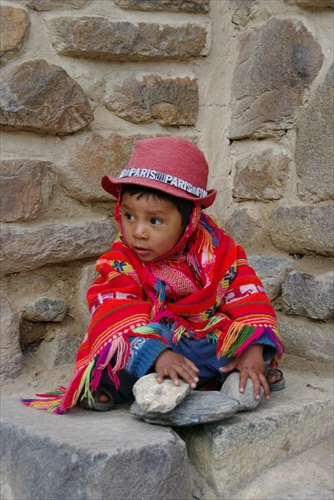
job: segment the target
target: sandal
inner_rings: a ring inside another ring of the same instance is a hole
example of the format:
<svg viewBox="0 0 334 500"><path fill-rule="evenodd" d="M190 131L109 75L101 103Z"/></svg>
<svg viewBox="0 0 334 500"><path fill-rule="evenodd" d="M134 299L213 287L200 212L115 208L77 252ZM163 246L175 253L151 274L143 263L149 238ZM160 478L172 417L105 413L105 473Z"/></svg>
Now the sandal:
<svg viewBox="0 0 334 500"><path fill-rule="evenodd" d="M270 392L275 392L284 389L285 385L285 382L283 374L281 370L277 368L272 368L267 370L266 377L268 381L268 376L273 375L275 371L279 376L279 380L273 383L269 384Z"/></svg>
<svg viewBox="0 0 334 500"><path fill-rule="evenodd" d="M94 399L94 403L89 403L87 398L83 398L78 402L83 408L96 411L109 411L113 409L115 405L112 393L110 391L106 386L100 386L98 390L92 394ZM107 397L109 401L103 402L97 401L96 398L98 398L102 395Z"/></svg>

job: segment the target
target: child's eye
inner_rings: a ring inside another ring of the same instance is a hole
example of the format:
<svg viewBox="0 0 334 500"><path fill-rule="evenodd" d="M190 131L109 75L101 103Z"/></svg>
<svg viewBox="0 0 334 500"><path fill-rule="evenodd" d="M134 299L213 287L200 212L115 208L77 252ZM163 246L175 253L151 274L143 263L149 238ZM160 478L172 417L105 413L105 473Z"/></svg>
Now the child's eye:
<svg viewBox="0 0 334 500"><path fill-rule="evenodd" d="M123 214L123 218L124 217L129 220L133 220L134 218L134 216L130 213L127 212Z"/></svg>
<svg viewBox="0 0 334 500"><path fill-rule="evenodd" d="M150 219L151 224L154 225L159 225L163 224L162 220L154 217Z"/></svg>

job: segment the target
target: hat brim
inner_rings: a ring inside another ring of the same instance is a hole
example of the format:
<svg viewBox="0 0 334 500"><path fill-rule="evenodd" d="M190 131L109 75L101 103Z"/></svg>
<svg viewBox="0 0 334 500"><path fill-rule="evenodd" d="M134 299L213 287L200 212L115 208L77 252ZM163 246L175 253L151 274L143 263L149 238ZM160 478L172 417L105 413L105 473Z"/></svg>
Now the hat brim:
<svg viewBox="0 0 334 500"><path fill-rule="evenodd" d="M208 191L208 195L204 197L197 197L181 189L168 184L163 184L159 181L137 177L138 178L119 178L113 177L107 174L102 179L101 183L104 190L112 195L117 199L118 197L119 191L122 185L127 184L138 185L155 189L179 198L186 199L199 204L206 208L212 205L218 192L214 189Z"/></svg>

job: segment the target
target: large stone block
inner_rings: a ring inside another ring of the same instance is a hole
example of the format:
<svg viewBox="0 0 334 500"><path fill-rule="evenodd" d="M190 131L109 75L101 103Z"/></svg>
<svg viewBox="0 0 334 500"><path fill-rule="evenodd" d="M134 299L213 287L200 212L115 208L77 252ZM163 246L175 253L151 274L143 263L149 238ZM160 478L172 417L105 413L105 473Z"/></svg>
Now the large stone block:
<svg viewBox="0 0 334 500"><path fill-rule="evenodd" d="M251 265L261 280L264 286L266 292L271 301L273 301L280 296L282 288L282 284L288 273L293 270L293 265L291 261L284 258L266 255L256 255L248 257L249 264Z"/></svg>
<svg viewBox="0 0 334 500"><path fill-rule="evenodd" d="M287 3L291 5L296 5L305 8L309 8L313 9L317 8L319 9L331 7L334 8L334 0L283 0Z"/></svg>
<svg viewBox="0 0 334 500"><path fill-rule="evenodd" d="M247 208L237 208L232 214L230 218L227 221L225 227L226 231L236 240L236 242L246 247L246 248L258 243L262 239L263 235L263 227L261 219L254 216L249 212Z"/></svg>
<svg viewBox="0 0 334 500"><path fill-rule="evenodd" d="M307 201L320 201L334 199L334 177L333 164L334 142L333 100L334 86L334 63L329 70L323 84L319 86L312 101L300 114L296 128L296 144L295 157L297 169L298 181L298 192L301 198Z"/></svg>
<svg viewBox="0 0 334 500"><path fill-rule="evenodd" d="M79 143L65 168L60 167L59 177L61 182L72 196L82 201L87 201L91 202L100 201L115 201L113 197L102 189L101 182L103 175L108 174L117 176L121 170L125 168L129 160L134 145L137 140L147 137L142 135L134 135L127 137L123 137L115 133L107 137L94 133L86 139L83 144Z"/></svg>
<svg viewBox="0 0 334 500"><path fill-rule="evenodd" d="M69 307L68 303L61 299L53 299L48 297L44 297L39 299L35 302L24 304L23 317L27 320L35 322L62 322L67 314Z"/></svg>
<svg viewBox="0 0 334 500"><path fill-rule="evenodd" d="M46 264L67 262L97 256L109 250L112 240L115 235L115 230L110 220L103 218L93 220L75 221L69 220L63 223L55 223L26 227L21 225L17 226L7 224L3 226L0 242L1 254L1 273L6 274L38 268Z"/></svg>
<svg viewBox="0 0 334 500"><path fill-rule="evenodd" d="M193 499L185 444L173 430L167 427L154 426L138 421L125 409L118 409L108 413L86 411L79 408L64 416L55 415L25 407L16 396L3 401L1 434L2 446L2 479L3 491L7 491L7 496L1 498L30 499L50 499L61 498L68 500L82 499L89 500L105 500L109 498L124 500L189 500Z"/></svg>
<svg viewBox="0 0 334 500"><path fill-rule="evenodd" d="M105 99L106 107L117 115L125 119L134 123L144 123L151 122L155 120L163 126L195 125L198 113L199 105L198 86L196 80L188 77L182 78L163 78L158 75L148 75L143 77L141 81L133 77L131 77L124 81L122 85L118 85L108 92Z"/></svg>
<svg viewBox="0 0 334 500"><path fill-rule="evenodd" d="M282 303L284 312L290 315L305 316L312 319L323 320L327 320L334 317L334 272L329 272L319 275L315 275L293 271L285 279L282 285Z"/></svg>
<svg viewBox="0 0 334 500"><path fill-rule="evenodd" d="M306 206L282 206L278 208L272 213L269 230L271 238L276 247L291 253L302 254L310 254L314 253L327 256L334 255L334 235L333 231L334 207L330 205L308 205Z"/></svg>
<svg viewBox="0 0 334 500"><path fill-rule="evenodd" d="M333 337L334 326L333 321L323 322L311 320L305 317L287 316L281 312L277 312L278 326L285 348L286 353L297 356L301 358L312 360L320 360L332 362L334 354L334 335Z"/></svg>
<svg viewBox="0 0 334 500"><path fill-rule="evenodd" d="M230 140L241 139L245 137L257 137L280 136L293 126L297 112L302 104L303 92L312 82L317 75L322 65L324 57L320 45L302 23L298 23L290 19L271 18L264 26L245 36L242 40L233 78L232 87L234 100L231 124L228 134Z"/></svg>
<svg viewBox="0 0 334 500"><path fill-rule="evenodd" d="M256 200L267 200L280 199L284 194L288 173L289 158L283 154L275 155L272 149L268 149L259 154L250 155L238 161L236 165L236 172L234 180L233 196L239 200L245 199Z"/></svg>
<svg viewBox="0 0 334 500"><path fill-rule="evenodd" d="M50 162L34 160L3 160L0 164L0 218L1 222L12 222L20 220L34 219L47 207L54 182L55 176Z"/></svg>
<svg viewBox="0 0 334 500"><path fill-rule="evenodd" d="M58 9L62 9L66 8L67 9L71 8L75 9L79 9L83 7L87 4L91 2L91 0L27 0L26 5L30 8L37 11L46 11Z"/></svg>
<svg viewBox="0 0 334 500"><path fill-rule="evenodd" d="M172 11L179 12L202 13L207 13L209 10L209 0L114 0L116 4L120 7L124 9L133 9L149 11L155 10Z"/></svg>
<svg viewBox="0 0 334 500"><path fill-rule="evenodd" d="M48 134L66 135L80 130L93 120L93 114L88 101L83 92L82 88L60 67L49 63L41 58L18 65L3 73L3 80L1 84L2 96L0 115L0 124L7 130L25 130Z"/></svg>
<svg viewBox="0 0 334 500"><path fill-rule="evenodd" d="M186 443L190 461L196 469L195 476L200 486L200 478L213 490L213 494L209 496L196 495L197 498L239 500L238 491L255 478L260 483L262 474L276 464L283 462L332 434L332 417L333 405L332 400L333 384L330 373L325 380L319 379L312 373L301 373L294 369L283 368L286 381L286 388L278 393L272 394L269 402L263 399L255 410L247 412L240 412L220 423L212 423L208 425L181 429L177 431ZM271 499L278 498L275 490ZM198 487L199 492L206 489ZM268 497L256 497L263 499Z"/></svg>
<svg viewBox="0 0 334 500"><path fill-rule="evenodd" d="M1 326L0 331L0 383L4 382L10 378L16 377L21 368L22 358L22 354L20 346L20 331L19 333L20 319L19 315L14 309L6 293L2 290L0 290L0 322Z"/></svg>
<svg viewBox="0 0 334 500"><path fill-rule="evenodd" d="M30 24L30 20L27 12L19 8L7 6L0 6L1 29L0 44L0 62L5 63L9 59L22 52L26 40L29 32Z"/></svg>
<svg viewBox="0 0 334 500"><path fill-rule="evenodd" d="M135 24L128 22L111 22L105 17L85 17L77 18L59 17L48 20L48 26L51 43L59 54L71 56L112 60L130 61L164 59L176 59L180 60L207 55L207 35L206 28L193 24L182 24L175 26L140 22Z"/></svg>

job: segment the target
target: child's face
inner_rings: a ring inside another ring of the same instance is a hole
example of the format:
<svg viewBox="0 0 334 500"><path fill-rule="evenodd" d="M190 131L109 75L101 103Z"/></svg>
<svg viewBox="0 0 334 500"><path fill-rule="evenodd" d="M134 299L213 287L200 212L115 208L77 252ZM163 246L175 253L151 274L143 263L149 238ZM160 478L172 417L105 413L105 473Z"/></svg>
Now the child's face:
<svg viewBox="0 0 334 500"><path fill-rule="evenodd" d="M160 200L152 196L144 195L138 199L136 194L132 196L128 193L123 195L121 206L121 215L123 234L128 245L137 255L143 262L149 262L162 256L172 249L178 241L183 232L182 221L182 217L175 206L170 202L166 200Z"/></svg>

